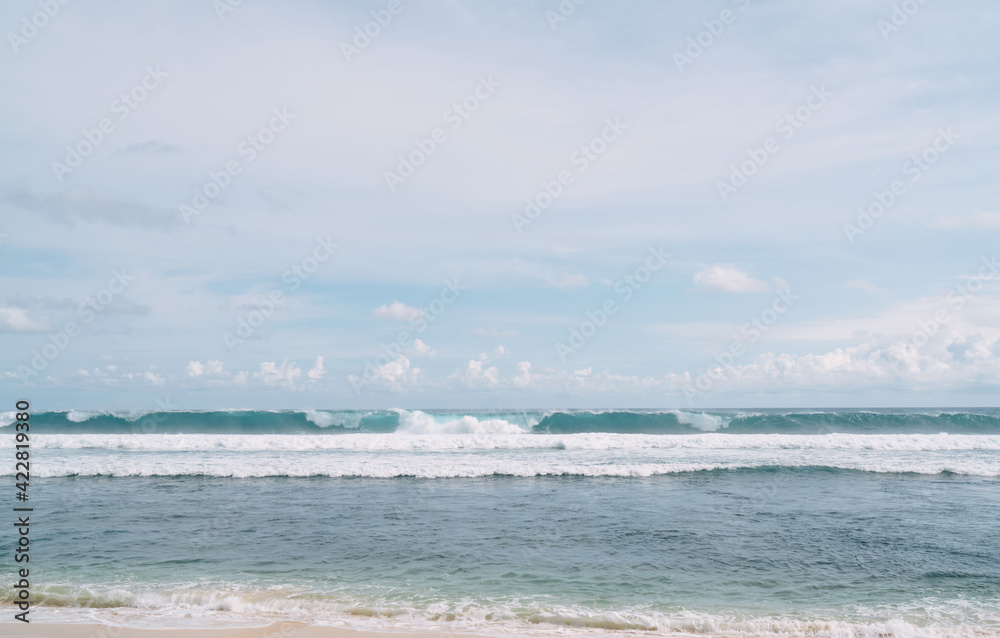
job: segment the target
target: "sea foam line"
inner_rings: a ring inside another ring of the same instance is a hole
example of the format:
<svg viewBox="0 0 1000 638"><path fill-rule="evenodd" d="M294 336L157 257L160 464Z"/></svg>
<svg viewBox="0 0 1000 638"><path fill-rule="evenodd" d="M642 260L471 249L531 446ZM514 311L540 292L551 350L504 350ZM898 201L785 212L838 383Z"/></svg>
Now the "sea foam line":
<svg viewBox="0 0 1000 638"><path fill-rule="evenodd" d="M624 458L612 463L599 458L577 459L543 458L492 458L478 454L443 459L441 455L332 456L293 458L283 456L208 458L203 455L188 455L183 458L161 457L128 458L51 458L34 474L39 477L207 477L241 479L280 477L372 478L387 479L403 478L434 479L505 477L585 477L636 478L715 471L835 470L890 474L950 474L989 477L1000 476L1000 458L949 458L909 459L848 457L843 459L766 457L755 460L741 459L703 459L692 461L630 461Z"/></svg>
<svg viewBox="0 0 1000 638"><path fill-rule="evenodd" d="M1000 450L1000 435L908 434L720 434L668 435L593 433L561 434L491 433L463 434L397 433L355 433L338 435L284 434L36 434L32 442L39 448L70 450L79 449L175 452L246 451L385 451L542 450L817 450L926 451Z"/></svg>
<svg viewBox="0 0 1000 638"><path fill-rule="evenodd" d="M538 635L590 636L605 635L607 631L640 632L644 635L732 635L768 638L977 638L1000 637L1000 618L995 601L946 600L930 599L901 606L881 606L876 609L846 609L839 616L810 614L770 615L741 611L711 613L691 610L668 612L641 605L616 609L554 603L521 596L488 599L426 600L388 599L375 591L370 598L359 598L344 591L321 595L316 592L293 591L286 587L263 591L234 586L217 589L131 587L127 589L58 585L38 591L40 606L50 614L71 621L95 621L118 625L144 626L151 620L162 627L164 617L183 622L185 626L239 626L262 621L288 620L374 630L440 631L444 621L449 633ZM0 586L0 602L10 602L11 588Z"/></svg>

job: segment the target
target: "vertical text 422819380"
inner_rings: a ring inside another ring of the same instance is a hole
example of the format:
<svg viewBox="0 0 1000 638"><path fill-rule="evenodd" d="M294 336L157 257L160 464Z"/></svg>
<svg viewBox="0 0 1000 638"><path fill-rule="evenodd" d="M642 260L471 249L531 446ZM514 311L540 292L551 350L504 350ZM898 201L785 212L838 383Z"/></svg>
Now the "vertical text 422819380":
<svg viewBox="0 0 1000 638"><path fill-rule="evenodd" d="M15 496L17 504L13 509L16 520L15 523L19 536L15 549L16 577L18 581L15 585L16 598L15 603L21 613L15 613L14 618L19 621L30 622L28 618L30 603L29 569L28 569L30 545L29 537L30 529L30 515L32 508L28 506L28 490L30 478L29 415L29 401L21 400L16 403L15 450L15 465L14 479L16 491Z"/></svg>

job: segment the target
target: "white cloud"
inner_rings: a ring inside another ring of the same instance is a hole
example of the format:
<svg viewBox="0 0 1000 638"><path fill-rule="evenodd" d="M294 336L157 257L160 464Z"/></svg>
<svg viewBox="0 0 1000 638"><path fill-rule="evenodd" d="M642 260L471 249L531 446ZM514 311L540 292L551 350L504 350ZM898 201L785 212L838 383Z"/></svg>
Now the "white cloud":
<svg viewBox="0 0 1000 638"><path fill-rule="evenodd" d="M185 368L185 372L186 376L193 378L199 377L203 375L218 376L229 376L229 373L224 371L224 363L218 360L208 360L206 364L203 364L199 361L190 361Z"/></svg>
<svg viewBox="0 0 1000 638"><path fill-rule="evenodd" d="M987 362L997 354L997 349L1000 345L1000 341L991 341L985 334L977 333L967 337L957 338L946 347L948 351L955 359L966 363L981 362Z"/></svg>
<svg viewBox="0 0 1000 638"><path fill-rule="evenodd" d="M92 376L98 378L105 379L109 379L112 373L117 372L117 366L109 365L102 368L96 367L91 371L82 368L77 370L76 375L83 377L88 377ZM122 378L131 379L138 375L124 374Z"/></svg>
<svg viewBox="0 0 1000 638"><path fill-rule="evenodd" d="M124 373L116 377L112 377L107 371L116 372L115 366L107 366L105 372L96 367L93 372L93 375L102 379L105 384L117 385L121 380L130 381L144 381L153 386L161 386L165 385L167 378L154 372L157 366L150 366L150 369L139 373ZM81 376L88 376L86 372L82 369L77 371L77 374Z"/></svg>
<svg viewBox="0 0 1000 638"><path fill-rule="evenodd" d="M476 389L494 388L498 386L500 381L498 368L494 366L485 367L487 363L485 353L480 358L469 360L465 366L455 371L448 377L448 381L457 383L467 388Z"/></svg>
<svg viewBox="0 0 1000 638"><path fill-rule="evenodd" d="M398 356L395 360L391 361L380 367L376 368L375 379L382 379L391 383L397 383L406 379L407 374L411 367L409 359L404 356Z"/></svg>
<svg viewBox="0 0 1000 638"><path fill-rule="evenodd" d="M458 369L449 376L447 382L456 383L467 388L474 389L497 388L500 384L500 375L497 366L487 366L492 362L508 353L505 347L500 345L489 355L482 353L478 358L469 360L465 366Z"/></svg>
<svg viewBox="0 0 1000 638"><path fill-rule="evenodd" d="M705 268L695 274L692 282L700 287L728 292L765 292L769 289L767 284L732 266L724 265L714 265Z"/></svg>
<svg viewBox="0 0 1000 638"><path fill-rule="evenodd" d="M427 355L431 356L437 353L432 348L419 339L415 339L412 348L415 354L420 355Z"/></svg>
<svg viewBox="0 0 1000 638"><path fill-rule="evenodd" d="M365 378L369 387L379 387L396 392L404 392L419 385L422 380L422 371L418 368L412 366L410 360L404 355L400 355L395 359L366 373ZM354 374L347 378L353 383L360 381Z"/></svg>
<svg viewBox="0 0 1000 638"><path fill-rule="evenodd" d="M504 346L472 358L446 376L427 376L403 354L368 373L369 387L397 392L452 391L465 390L516 391L551 396L647 396L672 397L683 406L685 389L696 387L701 376L711 380L692 396L710 402L713 398L752 395L760 397L815 392L893 392L904 390L922 392L944 389L992 391L1000 390L1000 331L975 328L970 332L953 330L951 325L936 331L919 348L911 336L874 337L859 345L803 354L767 352L723 368L713 362L708 370L642 376L621 374L588 366L577 369L536 369L530 361L517 361L513 370L502 369L495 361L509 353ZM280 362L260 362L257 372L229 375L233 384L294 388L304 378L301 368L287 360ZM76 371L75 376L113 385L121 380L162 386L191 376L164 377L151 370L120 374L105 367ZM321 355L305 376L311 383L318 382L326 373ZM201 377L208 377L208 370L221 370L221 362L210 361L208 365L193 361L192 371L202 367Z"/></svg>
<svg viewBox="0 0 1000 638"><path fill-rule="evenodd" d="M219 375L224 373L224 365L222 361L216 360L209 360L206 365L206 369L208 374Z"/></svg>
<svg viewBox="0 0 1000 638"><path fill-rule="evenodd" d="M151 371L147 371L143 373L143 378L150 382L154 386L160 386L164 385L165 381L164 376L158 375Z"/></svg>
<svg viewBox="0 0 1000 638"><path fill-rule="evenodd" d="M421 318L423 314L421 310L417 308L408 306L399 301L395 301L390 304L381 306L375 309L372 316L382 319L407 320L407 321Z"/></svg>
<svg viewBox="0 0 1000 638"><path fill-rule="evenodd" d="M317 357L313 366L307 373L308 378L313 381L317 381L325 375L324 360L323 356L317 356Z"/></svg>
<svg viewBox="0 0 1000 638"><path fill-rule="evenodd" d="M890 306L875 314L846 317L825 317L821 319L781 327L780 339L792 341L837 341L854 343L873 338L900 338L912 335L924 323L928 322L939 312L946 311L948 329L958 336L981 332L988 334L1000 334L994 317L1000 312L1000 296L983 292L964 298L953 291L942 291L939 295L912 299ZM779 338L777 333L771 338Z"/></svg>
<svg viewBox="0 0 1000 638"><path fill-rule="evenodd" d="M28 315L25 309L14 306L0 307L0 332L15 332L19 333L34 332L42 332L48 330L48 327L42 322L31 319Z"/></svg>
<svg viewBox="0 0 1000 638"><path fill-rule="evenodd" d="M918 348L909 339L872 340L850 348L835 348L826 352L802 354L767 352L740 364L720 368L715 364L707 370L650 376L624 375L605 370L597 371L591 366L573 370L559 369L536 370L530 361L517 362L515 375L506 377L492 361L507 352L503 347L468 361L445 378L408 378L409 361L403 356L378 370L377 376L397 391L430 389L517 390L554 396L563 394L576 396L617 395L675 396L682 403L685 389L694 387L701 375L712 380L696 397L705 398L742 395L771 396L802 392L880 392L913 389L924 391L939 389L997 388L1000 384L1000 336L991 336L980 332L966 336L941 333L924 347Z"/></svg>
<svg viewBox="0 0 1000 638"><path fill-rule="evenodd" d="M521 389L526 389L532 387L532 364L528 361L517 362L518 375L512 381L514 387Z"/></svg>
<svg viewBox="0 0 1000 638"><path fill-rule="evenodd" d="M294 386L296 380L302 375L302 370L293 363L283 360L280 365L273 362L260 362L258 371L252 374L252 378L262 382L267 385L282 385L290 387Z"/></svg>

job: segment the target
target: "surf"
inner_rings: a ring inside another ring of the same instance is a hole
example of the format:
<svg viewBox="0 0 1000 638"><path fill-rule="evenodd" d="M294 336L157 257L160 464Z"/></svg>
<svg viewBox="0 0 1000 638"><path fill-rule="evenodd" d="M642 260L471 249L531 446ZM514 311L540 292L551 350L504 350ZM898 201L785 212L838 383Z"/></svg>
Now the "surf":
<svg viewBox="0 0 1000 638"><path fill-rule="evenodd" d="M131 411L73 410L35 413L32 421L35 432L56 434L91 433L144 434L308 434L321 435L379 433L416 434L574 434L585 433L683 435L717 432L733 434L820 434L843 433L866 434L1000 434L1000 410L993 408L956 410L598 410L504 410L482 411L416 410L399 408L383 410L351 410L319 409L297 410ZM0 413L0 430L14 422L14 412Z"/></svg>

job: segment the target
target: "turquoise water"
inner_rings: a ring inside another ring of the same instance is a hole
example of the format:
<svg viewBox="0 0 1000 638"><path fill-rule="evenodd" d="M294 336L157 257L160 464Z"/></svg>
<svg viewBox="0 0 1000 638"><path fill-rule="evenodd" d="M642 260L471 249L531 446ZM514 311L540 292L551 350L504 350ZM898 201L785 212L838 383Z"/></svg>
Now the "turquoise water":
<svg viewBox="0 0 1000 638"><path fill-rule="evenodd" d="M61 413L35 418L33 561L38 620L91 620L147 626L230 625L293 619L363 628L424 629L498 634L601 633L860 636L1000 636L1000 413L995 410L765 413L472 413L401 411L382 413L213 413L165 415Z"/></svg>

